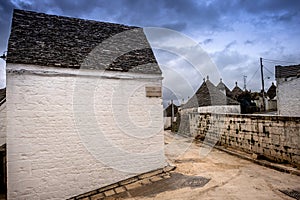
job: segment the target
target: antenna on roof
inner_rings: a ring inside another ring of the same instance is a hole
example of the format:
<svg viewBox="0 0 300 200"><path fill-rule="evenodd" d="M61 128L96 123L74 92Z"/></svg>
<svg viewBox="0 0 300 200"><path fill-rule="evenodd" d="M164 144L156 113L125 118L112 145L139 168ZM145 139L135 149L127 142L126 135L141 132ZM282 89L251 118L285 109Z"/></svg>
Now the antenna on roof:
<svg viewBox="0 0 300 200"><path fill-rule="evenodd" d="M243 89L246 91L246 82L247 76L243 75L244 87Z"/></svg>

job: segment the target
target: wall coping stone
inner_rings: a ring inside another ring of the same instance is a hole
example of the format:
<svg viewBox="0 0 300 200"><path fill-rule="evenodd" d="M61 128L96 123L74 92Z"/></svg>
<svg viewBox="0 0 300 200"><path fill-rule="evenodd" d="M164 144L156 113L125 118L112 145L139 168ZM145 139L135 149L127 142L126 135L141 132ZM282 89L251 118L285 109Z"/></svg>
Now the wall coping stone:
<svg viewBox="0 0 300 200"><path fill-rule="evenodd" d="M300 117L298 116L287 116L275 115L271 115L253 114L244 114L226 113L205 113L189 112L189 114L198 114L219 116L235 117L246 118L256 119L263 120L281 121L294 121L298 123L300 122Z"/></svg>

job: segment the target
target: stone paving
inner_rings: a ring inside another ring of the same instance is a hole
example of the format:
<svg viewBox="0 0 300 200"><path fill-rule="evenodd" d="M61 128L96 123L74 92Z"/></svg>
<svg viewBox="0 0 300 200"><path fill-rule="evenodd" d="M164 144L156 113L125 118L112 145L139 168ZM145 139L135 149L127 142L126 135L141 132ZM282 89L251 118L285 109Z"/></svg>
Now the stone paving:
<svg viewBox="0 0 300 200"><path fill-rule="evenodd" d="M128 191L131 191L136 188L141 188L146 186L150 184L156 183L157 181L164 180L170 178L170 172L172 172L175 168L175 166L172 166L168 165L161 169L159 169L148 172L120 181L100 188L68 199L69 200L93 200L104 199L111 196L115 196L119 194L123 194Z"/></svg>
<svg viewBox="0 0 300 200"><path fill-rule="evenodd" d="M169 132L165 132L165 151L168 161L171 165L163 169L154 170L154 171L136 176L128 179L73 198L71 199L96 200L104 199L109 200L121 199L136 200L166 200L170 199L174 200L223 199L227 200L236 199L257 199L262 200L272 199L276 200L283 199L288 200L299 199L300 189L300 176L293 174L283 172L262 166L245 159L241 159L242 156L238 157L217 149L212 149L199 143L194 143L192 139L175 135ZM172 165L176 166L175 171Z"/></svg>
<svg viewBox="0 0 300 200"><path fill-rule="evenodd" d="M282 172L259 165L249 161L216 149L209 149L209 147L204 147L201 150L201 144L195 144L191 139L177 136L176 137L172 134L166 131L165 140L166 148L165 150L168 161L176 165L175 171L170 174L170 178L160 180L147 185L127 190L122 193L104 198L107 199L116 199L145 200L156 199L160 200L171 199L176 199L180 200L185 199L189 200L208 199L273 199L298 199L298 194L300 190L300 176Z"/></svg>

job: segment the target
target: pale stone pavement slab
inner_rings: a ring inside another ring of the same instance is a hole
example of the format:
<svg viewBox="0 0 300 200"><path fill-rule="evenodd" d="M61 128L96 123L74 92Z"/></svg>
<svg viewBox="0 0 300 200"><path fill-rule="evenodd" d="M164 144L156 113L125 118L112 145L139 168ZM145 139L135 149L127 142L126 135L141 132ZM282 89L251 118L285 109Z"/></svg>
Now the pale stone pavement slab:
<svg viewBox="0 0 300 200"><path fill-rule="evenodd" d="M192 139L176 136L166 131L165 135L166 155L169 161L177 166L175 172L171 174L170 180L174 181L175 183L163 184L159 181L151 184L144 188L138 188L134 190L126 192L126 195L117 197L111 197L107 199L114 199L147 200L154 199L163 200L170 199L187 200L212 199L229 200L234 199L238 200L249 199L267 199L271 199L275 200L284 199L288 200L292 198L278 190L299 190L300 184L300 177L298 176L278 171L258 165L249 161L236 157L215 149L210 150L206 148L204 152L209 152L207 156L200 155L199 151L201 144L192 143ZM200 177L209 180L205 184L201 184L197 187L190 187L181 183L185 177ZM176 183L181 185L183 187L176 187Z"/></svg>

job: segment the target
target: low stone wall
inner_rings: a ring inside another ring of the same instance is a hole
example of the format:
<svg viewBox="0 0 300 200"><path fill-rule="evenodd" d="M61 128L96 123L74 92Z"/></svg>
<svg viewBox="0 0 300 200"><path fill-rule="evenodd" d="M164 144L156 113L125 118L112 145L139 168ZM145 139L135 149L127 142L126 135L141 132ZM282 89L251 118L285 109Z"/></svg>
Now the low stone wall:
<svg viewBox="0 0 300 200"><path fill-rule="evenodd" d="M177 127L176 131L180 134L188 136L194 136L192 135L195 131L195 127L193 123L189 123L194 119L192 119L192 115L190 113L216 113L233 113L240 114L240 105L223 105L217 106L219 105L215 105L213 106L204 106L196 108L192 108L184 109L180 111L180 116L176 121Z"/></svg>
<svg viewBox="0 0 300 200"><path fill-rule="evenodd" d="M300 117L271 116L255 115L227 114L195 113L189 113L190 135L197 138L215 144L218 140L218 144L225 146L228 146L251 153L255 153L273 161L290 163L295 166L300 167L300 153L299 149L300 137Z"/></svg>

